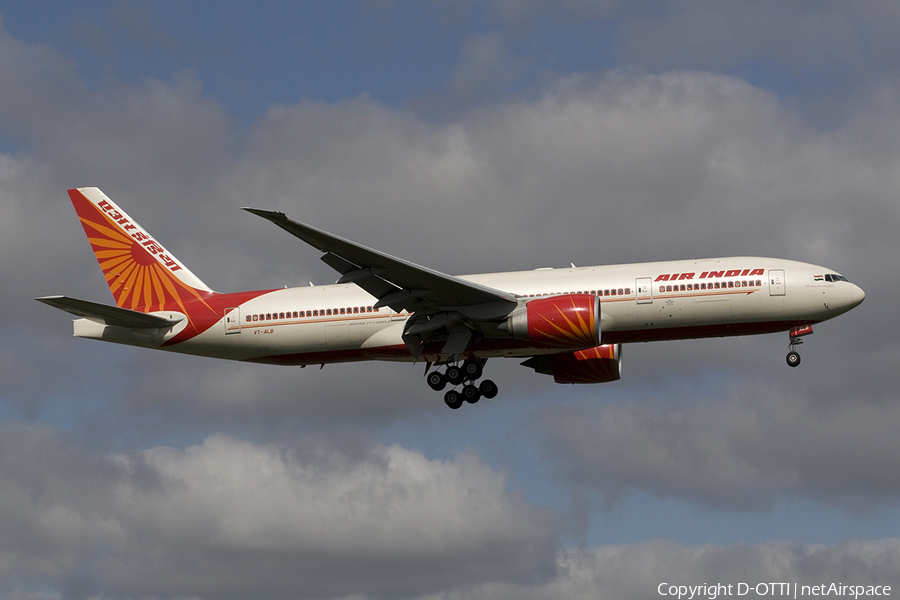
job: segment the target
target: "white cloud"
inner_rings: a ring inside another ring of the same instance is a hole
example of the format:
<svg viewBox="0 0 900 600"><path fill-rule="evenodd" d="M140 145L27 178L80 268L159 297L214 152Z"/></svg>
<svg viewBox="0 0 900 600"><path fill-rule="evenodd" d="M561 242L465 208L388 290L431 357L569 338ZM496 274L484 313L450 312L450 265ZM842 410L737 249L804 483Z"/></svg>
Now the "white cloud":
<svg viewBox="0 0 900 600"><path fill-rule="evenodd" d="M103 455L45 428L4 425L4 460L0 465L0 502L5 523L0 574L13 583L43 582L54 587L80 576L87 591L121 597L240 597L261 593L267 597L340 597L354 592L399 597L455 586L458 581L534 581L553 576L559 519L553 512L536 508L506 489L506 479L471 454L439 462L398 446L337 446L318 437L290 445L255 444L218 434L183 450L163 446L132 454Z"/></svg>
<svg viewBox="0 0 900 600"><path fill-rule="evenodd" d="M0 439L0 504L4 536L0 545L0 598L21 598L25 589L80 596L236 598L255 594L288 598L514 598L647 598L660 583L688 584L784 581L817 584L824 580L867 585L893 584L900 545L897 539L819 545L785 541L750 544L691 546L665 540L565 550L557 547L558 515L528 504L506 489L507 480L471 454L440 462L401 447L363 444L338 446L319 437L292 444L258 444L218 434L183 450L163 446L136 453L103 454L46 427L3 424Z"/></svg>
<svg viewBox="0 0 900 600"><path fill-rule="evenodd" d="M563 551L559 556L559 576L543 585L525 586L510 584L483 584L467 590L454 590L447 594L424 596L418 600L446 599L527 600L549 598L560 600L586 600L591 599L640 600L669 597L659 595L659 586L665 583L664 592L669 593L669 586L732 585L731 594L707 588L706 593L694 597L738 597L740 583L748 584L752 591L743 596L753 599L756 583L782 582L801 585L837 584L871 586L892 586L891 594L896 592L896 565L900 557L900 539L892 538L878 541L849 541L829 546L782 541L754 544L688 546L665 540L653 540L635 544ZM775 588L770 587L768 595L778 597ZM759 597L767 596L761 586ZM778 592L787 591L779 586Z"/></svg>
<svg viewBox="0 0 900 600"><path fill-rule="evenodd" d="M697 501L719 509L758 510L770 508L779 496L800 496L858 511L900 502L900 480L892 463L897 449L895 432L900 424L900 409L869 401L817 402L792 391L751 380L733 381L697 396L695 387L665 391L657 389L660 399L632 399L596 405L548 410L538 417L543 444L554 457L565 480L598 492L609 502L620 500L631 490L645 490L660 497L677 497Z"/></svg>

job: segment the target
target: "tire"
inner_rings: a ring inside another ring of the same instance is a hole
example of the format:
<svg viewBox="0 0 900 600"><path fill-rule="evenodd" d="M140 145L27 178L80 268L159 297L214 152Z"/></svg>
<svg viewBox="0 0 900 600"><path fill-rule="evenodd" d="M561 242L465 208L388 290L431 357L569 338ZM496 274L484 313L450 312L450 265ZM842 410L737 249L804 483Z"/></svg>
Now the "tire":
<svg viewBox="0 0 900 600"><path fill-rule="evenodd" d="M448 407L454 410L459 409L462 405L464 401L462 397L458 392L454 390L450 390L445 394L444 399L445 402Z"/></svg>
<svg viewBox="0 0 900 600"><path fill-rule="evenodd" d="M457 385L462 382L464 377L463 372L458 366L451 366L447 368L445 375L448 382L452 385Z"/></svg>
<svg viewBox="0 0 900 600"><path fill-rule="evenodd" d="M799 353L792 351L787 354L786 359L787 364L791 367L796 367L800 364L801 360Z"/></svg>
<svg viewBox="0 0 900 600"><path fill-rule="evenodd" d="M447 384L447 380L445 376L438 371L434 371L429 373L427 377L427 382L429 386L435 391L440 391L444 389Z"/></svg>
<svg viewBox="0 0 900 600"><path fill-rule="evenodd" d="M480 378L482 374L482 366L476 361L468 360L463 363L462 369L465 379L472 381L474 381Z"/></svg>
<svg viewBox="0 0 900 600"><path fill-rule="evenodd" d="M476 386L472 385L467 385L462 388L461 395L464 401L470 404L474 404L478 402L481 398L481 394L479 390Z"/></svg>
<svg viewBox="0 0 900 600"><path fill-rule="evenodd" d="M482 396L489 399L496 397L498 389L495 383L491 379L486 379L480 384L479 390Z"/></svg>

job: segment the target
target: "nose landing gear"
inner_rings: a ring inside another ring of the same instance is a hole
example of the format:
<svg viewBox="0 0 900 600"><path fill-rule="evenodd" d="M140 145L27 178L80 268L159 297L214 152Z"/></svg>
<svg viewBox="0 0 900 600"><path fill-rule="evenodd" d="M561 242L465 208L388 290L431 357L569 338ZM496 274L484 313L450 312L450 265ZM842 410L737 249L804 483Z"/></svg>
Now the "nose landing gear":
<svg viewBox="0 0 900 600"><path fill-rule="evenodd" d="M801 358L795 347L803 343L802 337L813 333L812 325L806 325L804 326L795 326L789 331L790 339L789 348L790 350L786 357L787 364L791 367L796 367L801 363Z"/></svg>
<svg viewBox="0 0 900 600"><path fill-rule="evenodd" d="M449 364L444 372L436 370L427 374L426 379L430 388L436 391L441 391L449 384L455 387L445 393L444 400L448 407L455 410L461 407L464 403L475 404L483 397L488 399L493 398L497 395L498 389L495 383L489 379L484 380L479 384L475 383L483 375L483 367L486 360L466 360L461 365ZM460 391L454 388L459 385L465 383Z"/></svg>

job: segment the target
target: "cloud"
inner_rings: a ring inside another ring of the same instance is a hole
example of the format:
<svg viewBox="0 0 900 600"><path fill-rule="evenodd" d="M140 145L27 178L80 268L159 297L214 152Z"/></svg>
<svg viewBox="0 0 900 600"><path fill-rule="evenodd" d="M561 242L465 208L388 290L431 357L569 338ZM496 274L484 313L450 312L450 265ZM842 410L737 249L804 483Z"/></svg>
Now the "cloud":
<svg viewBox="0 0 900 600"><path fill-rule="evenodd" d="M730 381L698 397L677 386L657 399L631 399L596 405L547 410L536 419L544 448L554 457L565 482L600 493L609 504L621 500L629 491L644 490L659 497L680 497L725 510L762 510L770 508L779 496L798 496L833 504L852 511L863 511L900 502L900 483L892 459L896 452L895 430L900 424L900 411L894 406L845 399L840 403L825 404L785 389L753 381Z"/></svg>
<svg viewBox="0 0 900 600"><path fill-rule="evenodd" d="M407 597L428 598L647 598L661 583L684 584L786 581L813 584L834 580L857 585L891 585L900 551L900 540L846 541L827 546L780 540L757 544L686 545L664 540L576 549L558 547L559 515L529 504L506 489L507 480L470 453L439 462L402 447L311 436L290 444L255 443L219 434L182 450L165 446L129 453L103 453L49 427L0 424L0 517L5 534L0 545L0 593L9 598L27 589L42 589L65 596L238 598L260 593L273 598Z"/></svg>
<svg viewBox="0 0 900 600"><path fill-rule="evenodd" d="M562 600L586 600L592 598L613 598L625 600L661 597L660 590L669 594L669 586L696 586L732 585L730 593L725 595L722 589L711 587L694 597L735 597L741 589L749 597L754 597L756 583L784 582L801 585L837 584L871 586L895 586L897 561L900 557L900 540L893 538L879 541L847 541L832 545L806 544L788 541L774 541L761 544L710 545L690 546L664 540L654 540L634 544L562 551L559 556L559 576L543 585L525 587L514 584L483 584L469 590L455 590L447 594L421 597L420 600L483 598L487 600L527 600L547 598ZM758 596L777 595L786 588L760 588ZM751 592L737 586L741 583L749 584ZM677 597L677 589L671 593Z"/></svg>
<svg viewBox="0 0 900 600"><path fill-rule="evenodd" d="M339 597L356 593L402 597L452 587L460 581L540 581L554 576L558 517L550 511L534 507L505 489L506 479L469 453L448 461L435 461L396 445L334 444L322 438L309 438L290 445L257 444L218 434L183 450L163 446L127 454L101 454L49 428L4 423L0 494L4 526L0 571L8 586L41 582L61 590L76 583L85 595L225 598L261 594L270 597Z"/></svg>

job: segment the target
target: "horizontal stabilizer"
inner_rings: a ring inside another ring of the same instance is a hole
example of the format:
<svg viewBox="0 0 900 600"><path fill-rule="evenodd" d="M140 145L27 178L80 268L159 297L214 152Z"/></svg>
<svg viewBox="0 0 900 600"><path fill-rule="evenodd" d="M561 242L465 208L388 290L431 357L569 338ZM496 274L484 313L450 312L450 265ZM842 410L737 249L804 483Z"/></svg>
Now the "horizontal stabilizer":
<svg viewBox="0 0 900 600"><path fill-rule="evenodd" d="M35 299L39 301L79 317L85 318L112 326L142 329L163 328L169 328L183 320L183 316L171 319L156 315L148 314L123 308L96 303L63 296L48 296Z"/></svg>

